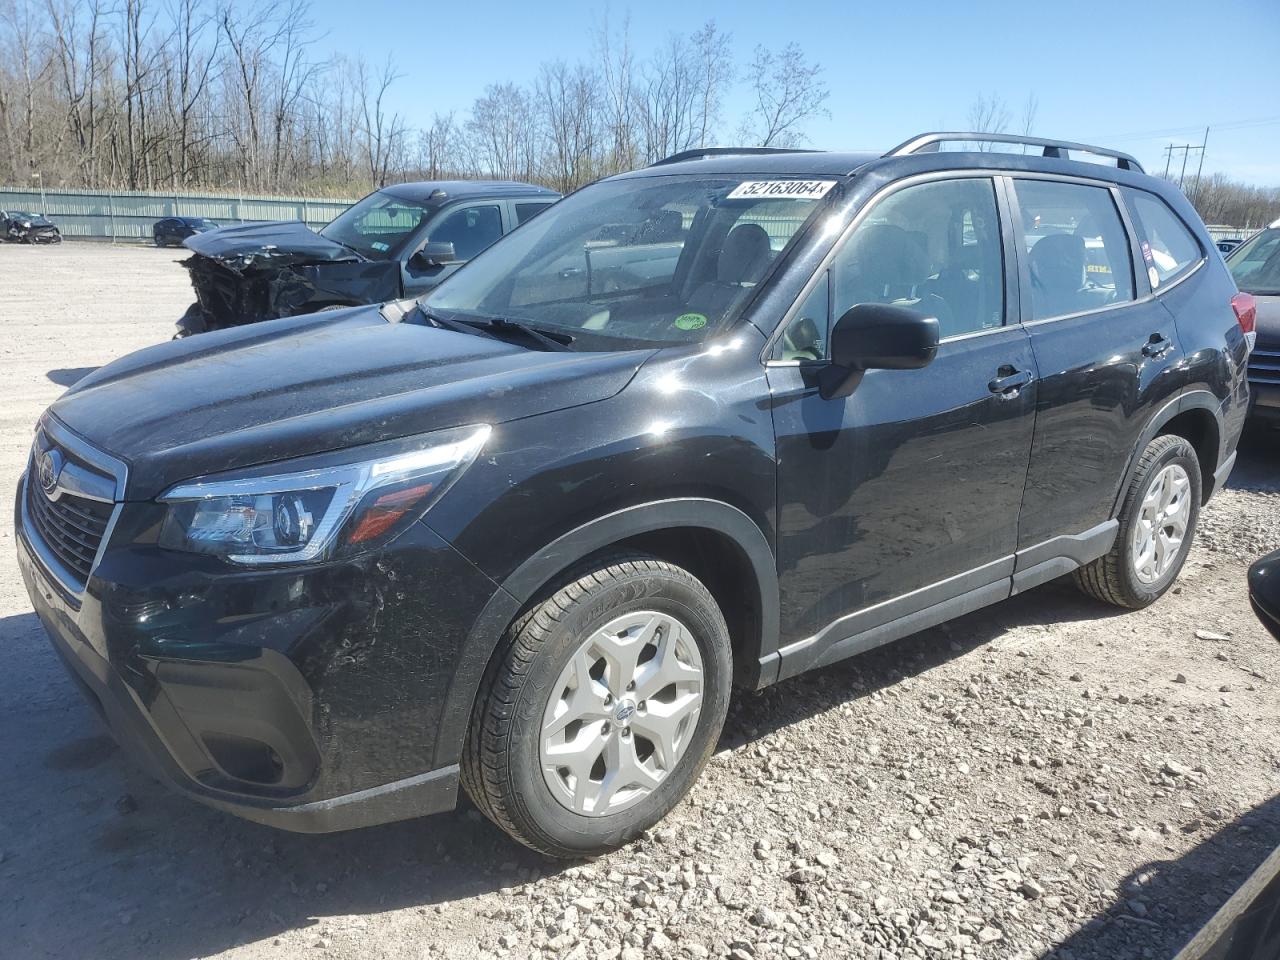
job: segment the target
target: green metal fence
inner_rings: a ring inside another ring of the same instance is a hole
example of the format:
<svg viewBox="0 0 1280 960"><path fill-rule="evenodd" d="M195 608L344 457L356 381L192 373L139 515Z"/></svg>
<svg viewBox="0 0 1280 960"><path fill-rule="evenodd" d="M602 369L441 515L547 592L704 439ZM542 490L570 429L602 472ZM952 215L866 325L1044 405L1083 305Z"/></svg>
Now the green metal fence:
<svg viewBox="0 0 1280 960"><path fill-rule="evenodd" d="M241 196L180 193L17 189L0 187L0 210L19 210L44 213L52 219L66 238L151 242L153 222L164 217L179 216L205 217L221 224L276 220L300 220L315 228L323 226L352 204L353 200L318 199L297 197Z"/></svg>

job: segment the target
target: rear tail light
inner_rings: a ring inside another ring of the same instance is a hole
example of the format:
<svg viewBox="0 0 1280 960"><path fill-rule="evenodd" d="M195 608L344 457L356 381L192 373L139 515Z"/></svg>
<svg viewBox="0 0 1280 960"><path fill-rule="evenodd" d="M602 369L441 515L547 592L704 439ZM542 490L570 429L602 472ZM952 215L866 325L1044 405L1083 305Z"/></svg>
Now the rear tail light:
<svg viewBox="0 0 1280 960"><path fill-rule="evenodd" d="M1239 292L1231 299L1231 305L1239 325L1244 334L1249 349L1253 350L1256 340L1256 303L1253 295L1243 292Z"/></svg>

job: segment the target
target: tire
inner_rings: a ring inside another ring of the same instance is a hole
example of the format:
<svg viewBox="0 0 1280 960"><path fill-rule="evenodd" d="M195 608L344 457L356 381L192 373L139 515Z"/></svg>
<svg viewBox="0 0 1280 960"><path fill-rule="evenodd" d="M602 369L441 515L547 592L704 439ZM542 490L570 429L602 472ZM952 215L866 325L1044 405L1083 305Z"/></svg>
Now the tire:
<svg viewBox="0 0 1280 960"><path fill-rule="evenodd" d="M623 846L664 817L687 793L715 749L728 706L732 668L731 644L723 615L709 591L686 570L644 554L627 554L595 561L529 608L508 629L486 672L475 703L461 766L462 785L480 810L511 837L543 854L564 858L594 856ZM614 644L640 664L630 673L597 651L596 643ZM567 724L563 733L544 735L573 712L566 704L590 701L591 719ZM679 724L678 735L645 737L660 724ZM563 756L585 773L575 777L553 759ZM669 657L671 666L683 679L665 688ZM556 754L544 770L545 750L570 751ZM692 677L698 667L702 673L696 697ZM624 686L629 674L639 685ZM561 686L567 676L574 687ZM548 746L558 736L564 743Z"/></svg>
<svg viewBox="0 0 1280 960"><path fill-rule="evenodd" d="M1115 543L1107 554L1077 569L1073 574L1076 585L1086 594L1104 602L1129 609L1140 609L1153 603L1171 587L1184 563L1194 537L1203 488L1200 466L1195 450L1185 438L1173 435L1163 435L1151 440L1141 455L1126 493L1119 517L1120 524ZM1168 510L1178 509L1176 515L1154 522L1164 543L1169 541L1166 531L1176 532L1183 523L1174 551L1164 553L1168 560L1159 560L1160 553L1150 554L1141 548L1144 543L1155 543L1143 536L1151 510L1143 510L1154 489L1163 478L1172 478L1174 488L1186 479L1185 501L1170 501Z"/></svg>
<svg viewBox="0 0 1280 960"><path fill-rule="evenodd" d="M201 333L206 332L211 329L206 316L198 301L189 306L184 314L176 323L177 329L172 339L181 339Z"/></svg>

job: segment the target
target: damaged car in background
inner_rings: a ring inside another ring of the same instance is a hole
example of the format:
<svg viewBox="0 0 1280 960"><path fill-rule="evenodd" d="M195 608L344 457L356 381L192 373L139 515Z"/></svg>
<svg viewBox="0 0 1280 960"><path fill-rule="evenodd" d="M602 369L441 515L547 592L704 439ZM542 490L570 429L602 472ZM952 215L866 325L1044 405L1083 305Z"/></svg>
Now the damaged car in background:
<svg viewBox="0 0 1280 960"><path fill-rule="evenodd" d="M195 234L182 242L195 255L182 262L190 274L197 300L179 321L177 337L265 320L417 296L431 289L470 258L560 198L554 191L529 184L493 181L412 182L382 188L353 205L316 233L299 221L241 224Z"/></svg>
<svg viewBox="0 0 1280 960"><path fill-rule="evenodd" d="M6 211L0 210L0 233L6 241L34 244L39 243L61 243L62 237L57 226L45 215L16 210Z"/></svg>

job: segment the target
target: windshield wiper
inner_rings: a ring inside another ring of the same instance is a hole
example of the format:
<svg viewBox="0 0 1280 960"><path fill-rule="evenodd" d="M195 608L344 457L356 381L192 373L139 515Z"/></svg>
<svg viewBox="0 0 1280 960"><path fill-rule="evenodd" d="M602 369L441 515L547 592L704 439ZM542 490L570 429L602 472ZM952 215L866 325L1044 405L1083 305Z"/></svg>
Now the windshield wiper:
<svg viewBox="0 0 1280 960"><path fill-rule="evenodd" d="M329 241L337 244L354 253L363 259L368 259L357 248L341 240L319 233L318 235Z"/></svg>
<svg viewBox="0 0 1280 960"><path fill-rule="evenodd" d="M548 331L540 329L523 322L501 317L495 317L476 321L459 321L465 323L474 323L486 330L506 330L517 331L538 342L551 350L560 351L568 351L572 349L570 345L575 339L572 335L558 331Z"/></svg>
<svg viewBox="0 0 1280 960"><path fill-rule="evenodd" d="M478 325L440 316L429 311L419 304L415 307L418 312L429 324L438 328L473 335L479 335L491 339L500 339L492 333Z"/></svg>
<svg viewBox="0 0 1280 960"><path fill-rule="evenodd" d="M552 332L544 331L524 323L499 317L468 319L441 316L418 304L416 309L428 323L440 328L480 335L493 339L502 339L499 334L506 331L519 333L550 350L559 351L571 350L570 344L575 339L572 335L558 331Z"/></svg>

